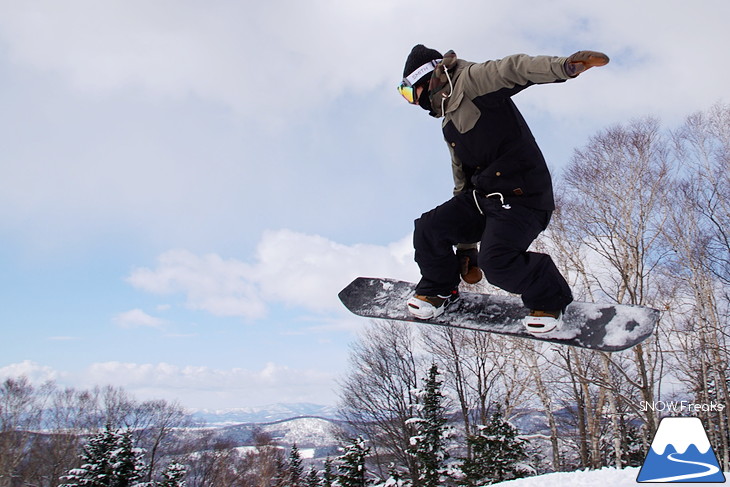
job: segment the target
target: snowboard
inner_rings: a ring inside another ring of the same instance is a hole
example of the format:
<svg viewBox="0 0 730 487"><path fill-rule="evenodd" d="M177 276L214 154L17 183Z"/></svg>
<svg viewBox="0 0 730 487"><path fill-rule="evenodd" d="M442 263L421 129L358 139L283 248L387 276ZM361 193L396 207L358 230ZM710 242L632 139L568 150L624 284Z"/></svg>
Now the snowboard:
<svg viewBox="0 0 730 487"><path fill-rule="evenodd" d="M416 318L408 312L406 302L414 293L416 285L409 282L391 279L359 277L341 291L339 297L343 304L354 314L368 318L414 322L487 332L609 352L621 351L639 344L652 334L660 316L659 310L641 306L574 302L567 307L564 317L562 327L558 330L542 335L528 333L521 322L529 311L523 305L520 297L465 292L438 317L425 320Z"/></svg>

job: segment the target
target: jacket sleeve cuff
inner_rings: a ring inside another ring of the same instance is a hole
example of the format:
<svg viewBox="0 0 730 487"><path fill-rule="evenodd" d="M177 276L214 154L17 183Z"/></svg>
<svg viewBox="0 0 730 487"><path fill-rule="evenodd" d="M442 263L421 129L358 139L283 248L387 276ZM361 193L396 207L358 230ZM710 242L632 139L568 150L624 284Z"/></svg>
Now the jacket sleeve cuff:
<svg viewBox="0 0 730 487"><path fill-rule="evenodd" d="M574 76L570 76L570 75L566 70L566 64L568 57L558 57L555 59L556 63L559 63L559 67L557 71L562 75L562 79L566 80L575 78L578 75Z"/></svg>

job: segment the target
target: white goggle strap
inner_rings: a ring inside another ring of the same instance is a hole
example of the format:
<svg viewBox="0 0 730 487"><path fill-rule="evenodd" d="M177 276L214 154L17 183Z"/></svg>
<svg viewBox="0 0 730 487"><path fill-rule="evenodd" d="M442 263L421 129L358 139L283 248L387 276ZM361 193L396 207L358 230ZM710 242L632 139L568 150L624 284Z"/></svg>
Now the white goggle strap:
<svg viewBox="0 0 730 487"><path fill-rule="evenodd" d="M412 86L420 79L427 74L434 70L437 65L443 60L441 59L437 59L428 62L418 68L413 72L402 80L405 86Z"/></svg>

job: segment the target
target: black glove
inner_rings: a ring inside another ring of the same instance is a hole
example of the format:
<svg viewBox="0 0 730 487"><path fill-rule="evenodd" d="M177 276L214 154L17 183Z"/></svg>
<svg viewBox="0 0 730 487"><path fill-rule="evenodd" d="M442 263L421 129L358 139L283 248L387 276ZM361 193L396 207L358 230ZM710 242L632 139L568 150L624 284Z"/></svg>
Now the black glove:
<svg viewBox="0 0 730 487"><path fill-rule="evenodd" d="M590 68L596 66L604 66L610 61L607 55L603 53L594 51L580 51L571 55L565 62L565 71L571 78L576 76Z"/></svg>
<svg viewBox="0 0 730 487"><path fill-rule="evenodd" d="M476 248L457 248L456 255L458 259L461 277L467 284L475 284L481 281L483 276L481 270L478 266L478 252Z"/></svg>

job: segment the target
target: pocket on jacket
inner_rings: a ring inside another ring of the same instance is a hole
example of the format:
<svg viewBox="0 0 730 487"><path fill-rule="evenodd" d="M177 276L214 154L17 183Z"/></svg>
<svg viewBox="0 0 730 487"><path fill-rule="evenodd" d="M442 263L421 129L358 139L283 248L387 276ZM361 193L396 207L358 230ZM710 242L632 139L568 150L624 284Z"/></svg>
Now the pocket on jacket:
<svg viewBox="0 0 730 487"><path fill-rule="evenodd" d="M523 173L525 169L519 161L500 161L492 164L474 176L473 181L474 185L482 191L489 193L492 192L499 192L506 196L521 196L530 192L530 188L526 188L526 181Z"/></svg>

